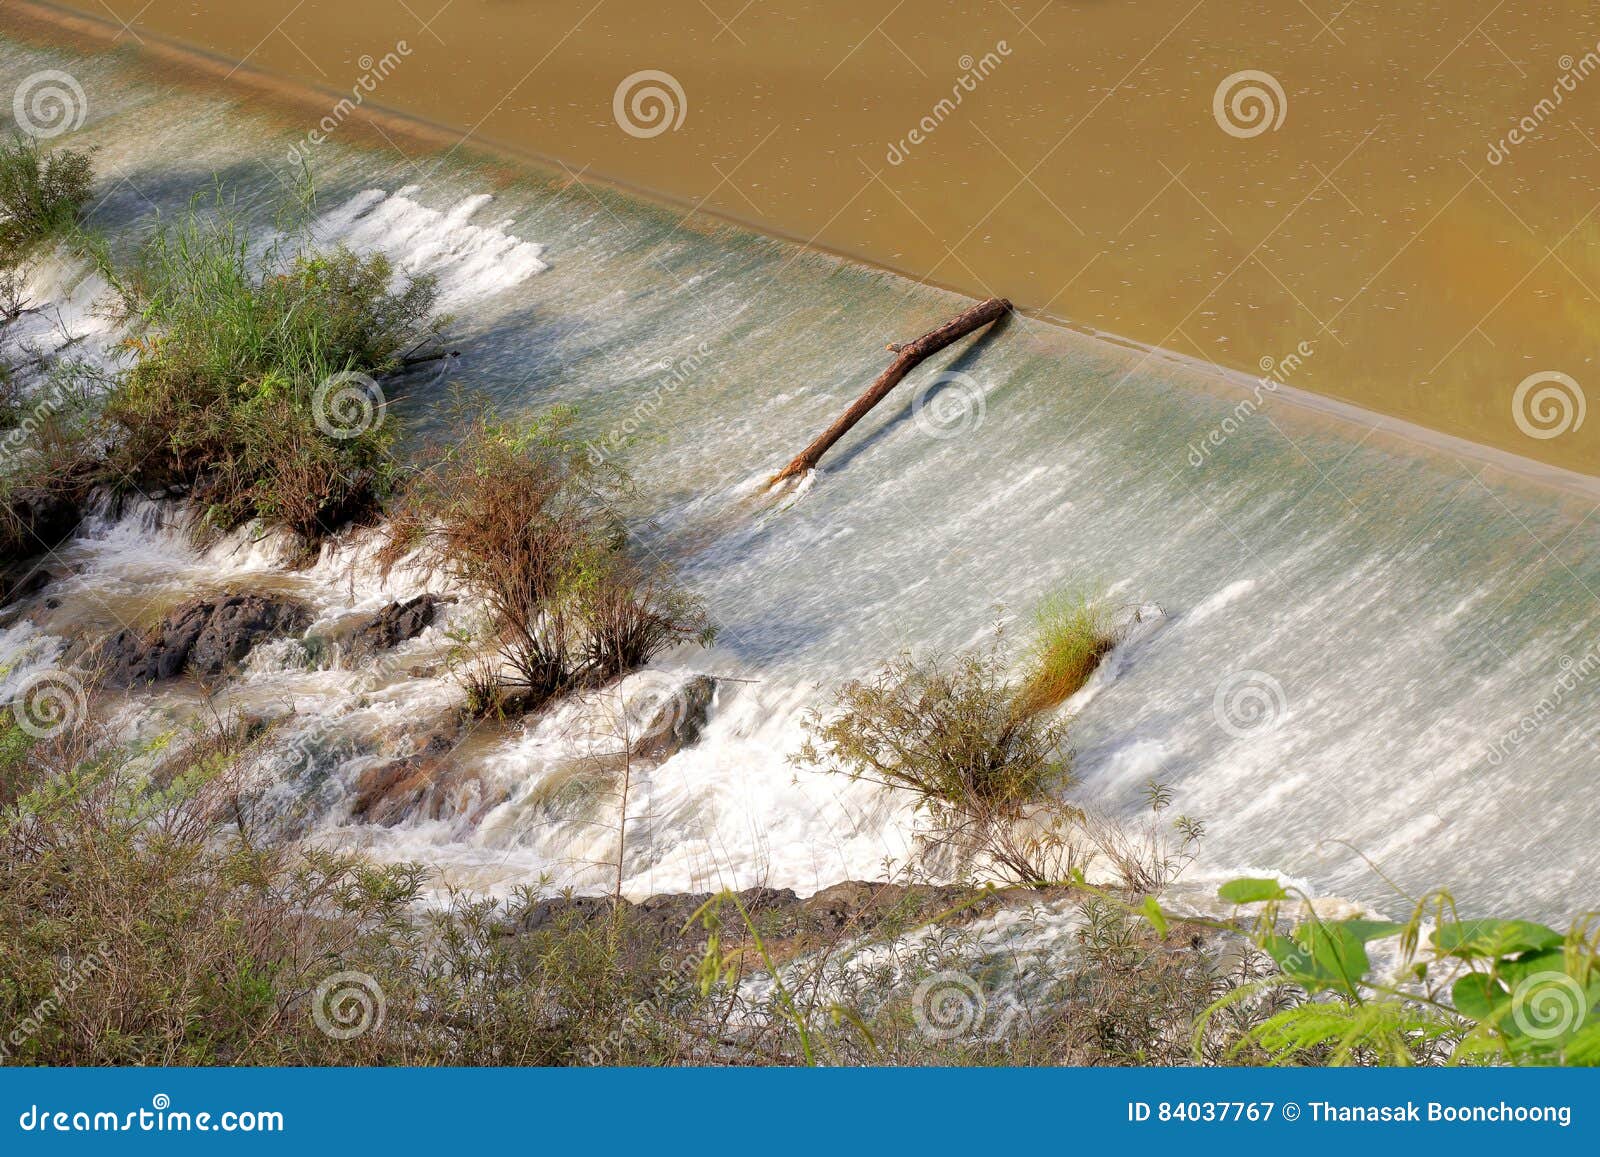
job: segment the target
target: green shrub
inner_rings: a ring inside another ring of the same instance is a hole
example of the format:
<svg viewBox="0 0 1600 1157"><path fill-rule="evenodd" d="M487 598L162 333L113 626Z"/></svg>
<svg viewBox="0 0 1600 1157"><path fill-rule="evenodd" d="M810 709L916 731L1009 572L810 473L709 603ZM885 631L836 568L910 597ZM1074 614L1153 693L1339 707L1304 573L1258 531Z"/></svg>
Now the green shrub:
<svg viewBox="0 0 1600 1157"><path fill-rule="evenodd" d="M13 268L45 242L67 236L74 229L91 193L93 181L92 161L87 153L64 149L44 154L33 137L17 136L8 144L0 145L0 267Z"/></svg>
<svg viewBox="0 0 1600 1157"><path fill-rule="evenodd" d="M833 713L813 712L806 721L808 737L797 758L860 779L910 791L921 807L1015 811L1066 786L1068 771L1065 727L1018 708L999 645L990 650L924 658L903 654L866 679L847 682L836 694Z"/></svg>
<svg viewBox="0 0 1600 1157"><path fill-rule="evenodd" d="M389 567L415 549L423 563L478 593L487 604L495 651L511 671L512 697L526 710L570 689L597 686L645 664L671 645L694 638L709 644L712 634L702 605L659 572L628 557L624 530L611 509L627 482L615 469L595 465L571 435L571 413L552 409L521 429L482 408L459 415L452 443L438 450L432 465L415 478L395 506L381 563ZM505 698L488 694L481 662L465 666L474 701L492 711L508 706Z"/></svg>
<svg viewBox="0 0 1600 1157"><path fill-rule="evenodd" d="M376 379L399 369L407 352L436 338L438 323L431 318L437 288L430 277L402 279L399 289L387 258L319 250L292 236L261 255L253 254L241 222L223 205L206 212L198 205L154 234L129 269L108 268L127 317L140 333L130 344L138 360L105 406L111 441L106 477L113 485L130 481L142 489L189 485L215 525L226 528L256 517L313 541L343 523L370 515L389 486L395 469L387 453L395 435Z"/></svg>

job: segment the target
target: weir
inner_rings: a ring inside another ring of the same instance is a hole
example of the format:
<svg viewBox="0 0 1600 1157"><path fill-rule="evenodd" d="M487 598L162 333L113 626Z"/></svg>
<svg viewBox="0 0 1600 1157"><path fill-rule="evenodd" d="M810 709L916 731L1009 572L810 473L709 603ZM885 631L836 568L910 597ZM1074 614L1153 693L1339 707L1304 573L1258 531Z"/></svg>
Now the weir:
<svg viewBox="0 0 1600 1157"><path fill-rule="evenodd" d="M689 229L674 212L612 191L463 155L422 174L386 155L329 143L316 151L320 238L385 251L407 269L439 272L459 358L397 381L388 402L426 437L448 432L437 405L457 378L515 417L558 403L576 406L586 438L626 462L648 502L646 542L707 605L721 632L713 649L674 652L651 677L722 676L702 736L633 784L624 888L629 895L765 884L802 890L880 875L885 858L905 858L916 819L875 789L791 766L803 711L904 647L949 649L982 642L997 617L1021 615L1062 582L1100 584L1118 603L1162 605L1163 624L1122 645L1074 702L1077 795L1113 812L1135 813L1151 780L1171 786L1178 810L1207 824L1194 881L1281 872L1319 893L1402 907L1386 878L1411 894L1448 885L1467 908L1507 907L1555 920L1595 906L1599 687L1565 673L1593 667L1600 547L1586 500L1440 449L1404 442L1366 421L1300 409L1278 390L1238 420L1239 387L1204 367L1019 318L999 340L931 358L833 450L810 485L783 508L753 513L770 472L862 391L885 334L920 334L966 306L960 298L738 229ZM615 854L593 798L565 788L572 736L593 732L579 704L484 737L463 751L480 805L411 814L392 827L355 819L361 774L382 759L417 749L459 692L448 675L449 627L470 625L475 608L462 602L374 674L290 644L266 647L228 694L244 710L291 709L279 781L267 789L288 834L438 865L448 881L485 891L536 881L603 883ZM286 570L271 544L241 533L201 550L183 537L171 502L96 514L62 555L70 572L0 631L1 696L123 614L152 614L223 583L290 590L314 604L320 624L417 593L425 583L403 567L381 582L359 535L306 570ZM125 246L218 175L269 231L293 130L240 106L157 85L126 62L98 57L78 64L84 85L103 95L73 144L97 144L110 182L95 219ZM191 687L131 695L120 708L132 735L154 735L196 704ZM39 283L72 332L96 327L81 271L55 265ZM50 66L50 52L0 41L5 76Z"/></svg>

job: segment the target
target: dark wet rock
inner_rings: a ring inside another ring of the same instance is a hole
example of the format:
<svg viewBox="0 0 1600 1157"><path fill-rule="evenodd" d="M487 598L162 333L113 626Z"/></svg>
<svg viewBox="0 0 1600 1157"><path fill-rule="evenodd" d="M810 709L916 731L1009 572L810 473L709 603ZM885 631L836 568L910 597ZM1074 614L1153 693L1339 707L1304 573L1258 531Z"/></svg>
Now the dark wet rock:
<svg viewBox="0 0 1600 1157"><path fill-rule="evenodd" d="M503 795L485 799L482 784L475 772L453 757L462 737L459 723L444 723L428 735L414 753L368 767L358 777L351 806L351 818L358 822L390 827L412 819L441 819L461 816L471 823L479 822L488 810L503 800Z"/></svg>
<svg viewBox="0 0 1600 1157"><path fill-rule="evenodd" d="M157 626L149 630L124 629L107 640L101 652L105 682L112 686L131 686L173 678L186 671L202 678L215 678L235 669L256 644L302 631L312 616L300 601L275 594L237 593L189 600L168 612Z"/></svg>
<svg viewBox="0 0 1600 1157"><path fill-rule="evenodd" d="M391 648L416 636L432 624L439 606L450 601L437 595L425 593L403 602L392 602L374 614L361 620L351 628L347 637L347 644L354 653L368 653Z"/></svg>
<svg viewBox="0 0 1600 1157"><path fill-rule="evenodd" d="M34 595L54 580L55 576L36 560L22 563L0 570L0 606L8 606Z"/></svg>
<svg viewBox="0 0 1600 1157"><path fill-rule="evenodd" d="M635 757L661 762L696 742L704 729L716 689L716 680L709 676L694 674L675 693L658 704L652 714L641 723L639 730L640 739L632 746L630 753Z"/></svg>
<svg viewBox="0 0 1600 1157"><path fill-rule="evenodd" d="M689 924L715 893L661 893L639 902L621 901L625 920L632 935L660 943L668 943L681 939L696 942L705 940L705 929L701 923ZM566 926L572 923L585 923L611 913L615 904L611 897L563 896L540 901L524 912L517 931L531 932L550 926ZM800 903L794 890L757 887L736 893L739 904L759 923L774 927L791 923Z"/></svg>
<svg viewBox="0 0 1600 1157"><path fill-rule="evenodd" d="M76 486L53 489L20 488L10 496L4 529L0 534L0 561L15 563L54 548L71 535L81 523L83 513Z"/></svg>

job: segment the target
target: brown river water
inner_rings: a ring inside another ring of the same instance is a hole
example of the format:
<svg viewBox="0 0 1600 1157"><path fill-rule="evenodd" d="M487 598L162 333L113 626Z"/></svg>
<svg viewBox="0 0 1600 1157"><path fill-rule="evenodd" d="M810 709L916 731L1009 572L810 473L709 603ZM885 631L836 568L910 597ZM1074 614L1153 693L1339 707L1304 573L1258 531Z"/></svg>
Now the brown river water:
<svg viewBox="0 0 1600 1157"><path fill-rule="evenodd" d="M1043 316L1244 370L1585 474L1600 474L1600 416L1584 419L1589 397L1600 397L1595 341L1600 323L1600 17L1588 3L1514 0L1378 5L1332 0L1127 0L934 3L828 0L802 5L720 0L646 6L611 0L264 0L248 4L178 0L78 0L61 6L89 17L124 51L178 42L211 54L215 75L321 89L299 108L308 132L355 134L376 107L428 122L431 134L391 138L422 175L441 151L506 150L565 167L567 179L610 181L975 295L1002 295ZM29 6L13 2L1 19L18 27Z"/></svg>

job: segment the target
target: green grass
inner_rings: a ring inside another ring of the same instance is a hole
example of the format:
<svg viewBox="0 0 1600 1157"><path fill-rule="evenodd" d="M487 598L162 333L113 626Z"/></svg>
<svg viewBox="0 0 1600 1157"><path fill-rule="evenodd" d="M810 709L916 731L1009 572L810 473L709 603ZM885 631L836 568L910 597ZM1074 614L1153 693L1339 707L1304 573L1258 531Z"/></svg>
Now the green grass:
<svg viewBox="0 0 1600 1157"><path fill-rule="evenodd" d="M388 453L396 432L370 382L401 368L407 352L436 338L438 323L431 317L437 289L431 277L397 279L387 258L317 248L301 237L288 235L261 257L252 254L245 226L225 204L195 203L175 221L162 225L127 268L101 259L135 335L128 344L137 359L105 407L111 443L107 479L129 479L142 489L189 485L214 525L227 528L255 517L314 541L344 523L373 513L395 469Z"/></svg>
<svg viewBox="0 0 1600 1157"><path fill-rule="evenodd" d="M1082 688L1117 640L1111 610L1098 595L1071 588L1050 593L1035 610L1032 637L1024 655L1025 673L1017 698L1018 707L1027 712L1040 712L1057 707Z"/></svg>

